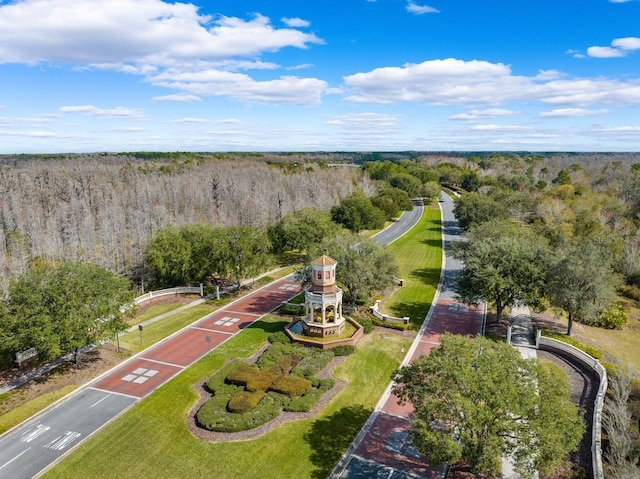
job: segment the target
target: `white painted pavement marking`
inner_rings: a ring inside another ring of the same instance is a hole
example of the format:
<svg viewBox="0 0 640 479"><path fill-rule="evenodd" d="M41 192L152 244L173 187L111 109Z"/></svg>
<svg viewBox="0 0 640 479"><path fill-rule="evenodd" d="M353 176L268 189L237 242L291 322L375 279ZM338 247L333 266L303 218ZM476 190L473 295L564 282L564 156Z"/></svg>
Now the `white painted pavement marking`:
<svg viewBox="0 0 640 479"><path fill-rule="evenodd" d="M215 325L228 327L233 325L241 320L240 318L234 317L226 316L214 322Z"/></svg>
<svg viewBox="0 0 640 479"><path fill-rule="evenodd" d="M101 392L110 394L114 394L125 397L133 399L137 401L140 400L140 397L127 394L115 391L111 391L93 387L88 388L90 389Z"/></svg>
<svg viewBox="0 0 640 479"><path fill-rule="evenodd" d="M296 284L284 284L286 285L282 285L277 289L284 291L292 291L297 290L299 286Z"/></svg>
<svg viewBox="0 0 640 479"><path fill-rule="evenodd" d="M72 443L81 436L81 433L73 431L66 431L64 435L58 437L43 447L47 448L61 451L62 450Z"/></svg>
<svg viewBox="0 0 640 479"><path fill-rule="evenodd" d="M260 314L245 312L241 312L237 311L227 310L226 312L230 313L231 314L245 315L248 316L260 317L264 316L264 314Z"/></svg>
<svg viewBox="0 0 640 479"><path fill-rule="evenodd" d="M134 371L126 375L122 378L123 381L132 382L139 384L146 382L149 378L154 376L160 372L152 369L142 368L138 368Z"/></svg>
<svg viewBox="0 0 640 479"><path fill-rule="evenodd" d="M94 407L106 399L112 395L110 394L109 394L97 401L89 407L92 408Z"/></svg>
<svg viewBox="0 0 640 479"><path fill-rule="evenodd" d="M27 443L32 441L50 429L51 427L40 424L38 424L35 429L29 429L21 436L21 441Z"/></svg>
<svg viewBox="0 0 640 479"><path fill-rule="evenodd" d="M232 336L236 333L225 331L214 329L198 327L193 327L190 329L194 329L202 331L213 332L221 334L224 334Z"/></svg>
<svg viewBox="0 0 640 479"><path fill-rule="evenodd" d="M19 454L4 464L0 466L0 470L16 460L31 449L31 446L24 451Z"/></svg>
<svg viewBox="0 0 640 479"><path fill-rule="evenodd" d="M140 358L146 361L152 362L181 369L185 369L187 367L171 363L153 359L147 358Z"/></svg>

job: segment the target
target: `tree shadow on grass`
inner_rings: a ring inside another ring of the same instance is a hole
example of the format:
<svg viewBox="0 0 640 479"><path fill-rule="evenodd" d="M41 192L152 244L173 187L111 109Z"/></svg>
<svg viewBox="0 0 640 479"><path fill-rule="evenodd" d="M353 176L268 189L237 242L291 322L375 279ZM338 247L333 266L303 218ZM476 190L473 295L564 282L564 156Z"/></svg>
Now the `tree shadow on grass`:
<svg viewBox="0 0 640 479"><path fill-rule="evenodd" d="M431 305L430 298L413 298L413 301L404 301L390 307L391 314L398 317L403 317L407 316L411 318L411 323L419 326L422 322L428 312ZM430 285L436 288L439 281L441 269L437 268L422 268L411 272L411 279L419 281L427 285Z"/></svg>
<svg viewBox="0 0 640 479"><path fill-rule="evenodd" d="M283 317L281 321L269 321L259 320L246 327L246 329L260 329L268 333L272 333L280 331L284 331L285 326L289 323L289 319Z"/></svg>
<svg viewBox="0 0 640 479"><path fill-rule="evenodd" d="M326 479L343 454L347 449L373 411L358 405L345 407L331 415L317 420L313 424L310 431L304 435L304 440L308 442L312 451L311 460L315 467L311 474L311 479Z"/></svg>

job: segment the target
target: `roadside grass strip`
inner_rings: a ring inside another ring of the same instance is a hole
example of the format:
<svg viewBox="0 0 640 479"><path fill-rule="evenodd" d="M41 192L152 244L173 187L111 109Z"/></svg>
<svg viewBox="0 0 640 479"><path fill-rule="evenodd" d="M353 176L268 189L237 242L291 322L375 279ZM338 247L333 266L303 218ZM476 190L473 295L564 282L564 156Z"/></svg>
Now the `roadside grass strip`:
<svg viewBox="0 0 640 479"><path fill-rule="evenodd" d="M442 264L441 223L440 211L437 207L425 206L424 213L419 222L409 232L387 247L395 255L399 269L399 277L404 280L404 285L396 290L382 305L383 312L398 317L410 316L411 322L411 328L416 330L420 328L428 312L434 297L439 280Z"/></svg>

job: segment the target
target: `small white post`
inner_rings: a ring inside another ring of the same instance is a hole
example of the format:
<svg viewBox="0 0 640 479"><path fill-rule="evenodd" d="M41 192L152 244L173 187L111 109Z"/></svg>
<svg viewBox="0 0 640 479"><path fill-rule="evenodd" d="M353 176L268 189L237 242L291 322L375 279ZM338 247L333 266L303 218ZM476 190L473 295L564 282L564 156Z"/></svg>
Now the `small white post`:
<svg viewBox="0 0 640 479"><path fill-rule="evenodd" d="M200 296L203 297L204 297L203 284L204 283L200 283Z"/></svg>
<svg viewBox="0 0 640 479"><path fill-rule="evenodd" d="M512 325L508 325L507 336L507 344L511 346Z"/></svg>

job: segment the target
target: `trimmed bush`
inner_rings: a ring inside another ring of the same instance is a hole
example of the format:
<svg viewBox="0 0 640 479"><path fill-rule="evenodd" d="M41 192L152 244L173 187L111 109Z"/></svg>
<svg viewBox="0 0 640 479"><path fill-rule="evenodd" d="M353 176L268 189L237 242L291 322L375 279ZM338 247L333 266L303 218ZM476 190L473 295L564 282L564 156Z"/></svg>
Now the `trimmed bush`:
<svg viewBox="0 0 640 479"><path fill-rule="evenodd" d="M291 343L291 340L287 334L282 331L277 331L279 332L272 333L268 336L268 340L271 344L278 343L285 343L283 344Z"/></svg>
<svg viewBox="0 0 640 479"><path fill-rule="evenodd" d="M269 373L277 377L285 376L289 374L295 365L300 361L301 357L298 355L292 355L290 356L286 356L282 358L275 364L268 369Z"/></svg>
<svg viewBox="0 0 640 479"><path fill-rule="evenodd" d="M242 363L232 371L228 375L226 379L230 383L235 385L244 386L247 390L252 392L257 391L266 391L276 377L276 376L269 371L261 371L250 366L245 363Z"/></svg>
<svg viewBox="0 0 640 479"><path fill-rule="evenodd" d="M245 391L240 391L231 397L227 405L227 410L232 413L237 413L242 414L250 411L257 406L260 401L266 394L264 391L257 391L253 392Z"/></svg>
<svg viewBox="0 0 640 479"><path fill-rule="evenodd" d="M352 354L356 351L356 347L352 345L339 345L331 349L335 356L347 356Z"/></svg>
<svg viewBox="0 0 640 479"><path fill-rule="evenodd" d="M309 355L304 357L290 373L294 376L303 377L309 379L323 369L334 357L334 352L331 350L322 350L313 348Z"/></svg>
<svg viewBox="0 0 640 479"><path fill-rule="evenodd" d="M358 317L356 320L363 328L364 333L368 333L374 330L374 325L371 319L366 318L362 317Z"/></svg>
<svg viewBox="0 0 640 479"><path fill-rule="evenodd" d="M312 386L309 380L302 378L290 376L283 376L275 380L270 386L270 390L292 397L296 397L301 396L307 392Z"/></svg>
<svg viewBox="0 0 640 479"><path fill-rule="evenodd" d="M383 327L396 330L404 331L410 328L410 324L400 323L398 323L383 321L379 319L374 317L372 320L372 323L377 326Z"/></svg>

